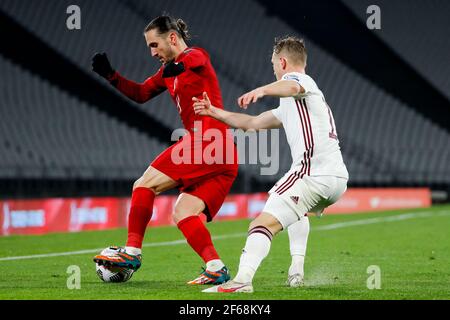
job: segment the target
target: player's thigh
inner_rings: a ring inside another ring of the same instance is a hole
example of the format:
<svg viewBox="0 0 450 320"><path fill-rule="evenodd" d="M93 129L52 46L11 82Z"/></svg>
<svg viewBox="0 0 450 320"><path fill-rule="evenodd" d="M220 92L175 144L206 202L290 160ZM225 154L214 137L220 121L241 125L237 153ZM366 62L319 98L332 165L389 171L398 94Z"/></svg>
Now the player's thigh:
<svg viewBox="0 0 450 320"><path fill-rule="evenodd" d="M205 209L203 210L208 222L212 221L219 211L224 202L235 179L238 171L233 169L222 172L214 176L205 177L196 183L182 190L185 193L195 196L203 201L205 205Z"/></svg>
<svg viewBox="0 0 450 320"><path fill-rule="evenodd" d="M347 184L348 180L344 178L338 177L331 177L332 182L330 182L331 186L331 193L329 196L328 200L329 200L331 204L337 202L343 195L346 192L347 188Z"/></svg>
<svg viewBox="0 0 450 320"><path fill-rule="evenodd" d="M204 201L196 196L186 193L181 193L178 198L174 206L173 215L174 222L177 223L182 220L188 217L193 216L197 216L201 214L205 209L205 205Z"/></svg>
<svg viewBox="0 0 450 320"><path fill-rule="evenodd" d="M347 188L347 179L342 178L333 176L316 176L314 177L309 177L306 181L310 191L310 200L314 200L310 203L309 212L313 212L317 214L321 214L324 209L338 201L342 196L345 192Z"/></svg>
<svg viewBox="0 0 450 320"><path fill-rule="evenodd" d="M151 166L150 165L147 169L139 179L135 181L134 186L133 184L133 189L140 187L150 188L157 194L166 191L175 187L179 184L168 176L160 171Z"/></svg>
<svg viewBox="0 0 450 320"><path fill-rule="evenodd" d="M262 211L273 217L279 224L283 229L287 229L289 226L298 221L308 212L306 208L300 203L290 203L288 199L276 193L271 193Z"/></svg>

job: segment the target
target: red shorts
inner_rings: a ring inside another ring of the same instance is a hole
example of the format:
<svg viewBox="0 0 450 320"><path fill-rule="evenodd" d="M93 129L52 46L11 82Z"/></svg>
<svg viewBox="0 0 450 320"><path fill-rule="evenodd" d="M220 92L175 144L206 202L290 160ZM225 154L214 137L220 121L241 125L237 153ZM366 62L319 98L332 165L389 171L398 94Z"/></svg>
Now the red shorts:
<svg viewBox="0 0 450 320"><path fill-rule="evenodd" d="M193 195L203 200L206 206L205 213L208 222L212 220L219 210L223 203L238 173L237 147L232 140L226 139L215 145L217 146L222 145L222 152L210 152L212 148L211 141L199 141L193 142L188 139L182 139L161 153L151 164L152 167L160 171L180 184L179 188L181 192Z"/></svg>

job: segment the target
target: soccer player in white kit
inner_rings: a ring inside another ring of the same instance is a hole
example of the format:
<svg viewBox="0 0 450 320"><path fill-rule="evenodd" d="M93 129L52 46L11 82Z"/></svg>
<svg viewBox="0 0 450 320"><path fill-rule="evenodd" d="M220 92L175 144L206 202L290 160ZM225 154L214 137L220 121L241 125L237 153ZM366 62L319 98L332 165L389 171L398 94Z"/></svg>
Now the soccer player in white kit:
<svg viewBox="0 0 450 320"><path fill-rule="evenodd" d="M246 109L250 103L254 103L264 96L273 96L280 97L280 107L262 113L257 116L229 112L212 106L206 93L201 100L194 97L194 109L197 114L215 118L233 127L248 130L254 130L284 127L290 148L293 161L291 168L274 186L269 192L269 197L261 214L251 222L246 243L241 255L238 273L234 279L223 284L203 290L203 292L253 292L252 280L263 259L268 255L273 236L283 229L288 229L293 260L289 271L288 284L294 286L303 280L303 262L300 256L304 255L309 228L307 213L311 212L321 215L324 209L338 200L347 189L348 173L342 157L333 116L322 92L311 77L305 74L306 62L306 50L303 40L293 37L286 37L275 42L272 60L274 71L277 81L255 89L245 94L238 99L239 106ZM294 251L300 258L300 269L295 270Z"/></svg>

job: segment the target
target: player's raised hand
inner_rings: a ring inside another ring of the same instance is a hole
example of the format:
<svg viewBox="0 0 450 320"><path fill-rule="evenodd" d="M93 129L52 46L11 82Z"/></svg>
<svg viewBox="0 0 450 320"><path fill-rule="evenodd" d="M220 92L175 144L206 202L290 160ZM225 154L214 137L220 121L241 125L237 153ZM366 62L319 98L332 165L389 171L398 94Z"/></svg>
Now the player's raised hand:
<svg viewBox="0 0 450 320"><path fill-rule="evenodd" d="M212 107L211 102L206 92L203 92L203 99L199 99L195 97L192 98L193 102L194 100L193 106L195 114L204 116L208 116L212 114Z"/></svg>
<svg viewBox="0 0 450 320"><path fill-rule="evenodd" d="M107 79L108 79L114 75L115 71L111 66L111 65L106 54L107 53L97 53L93 56L92 61L92 70L101 76Z"/></svg>
<svg viewBox="0 0 450 320"><path fill-rule="evenodd" d="M261 88L257 88L245 94L238 98L238 104L241 108L246 109L250 103L256 103L260 98L264 97L264 93L262 89Z"/></svg>

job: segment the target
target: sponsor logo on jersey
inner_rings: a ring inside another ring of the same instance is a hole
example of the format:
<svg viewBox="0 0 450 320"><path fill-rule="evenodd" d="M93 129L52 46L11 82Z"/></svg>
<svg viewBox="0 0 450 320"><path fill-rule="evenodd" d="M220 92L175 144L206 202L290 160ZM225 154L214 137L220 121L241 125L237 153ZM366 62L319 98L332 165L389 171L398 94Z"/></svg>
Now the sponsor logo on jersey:
<svg viewBox="0 0 450 320"><path fill-rule="evenodd" d="M285 77L284 75L284 80L293 80L297 82L300 82L300 78L298 76L294 75L286 75Z"/></svg>
<svg viewBox="0 0 450 320"><path fill-rule="evenodd" d="M298 204L299 197L297 196L292 196L290 197L292 201L296 204Z"/></svg>

